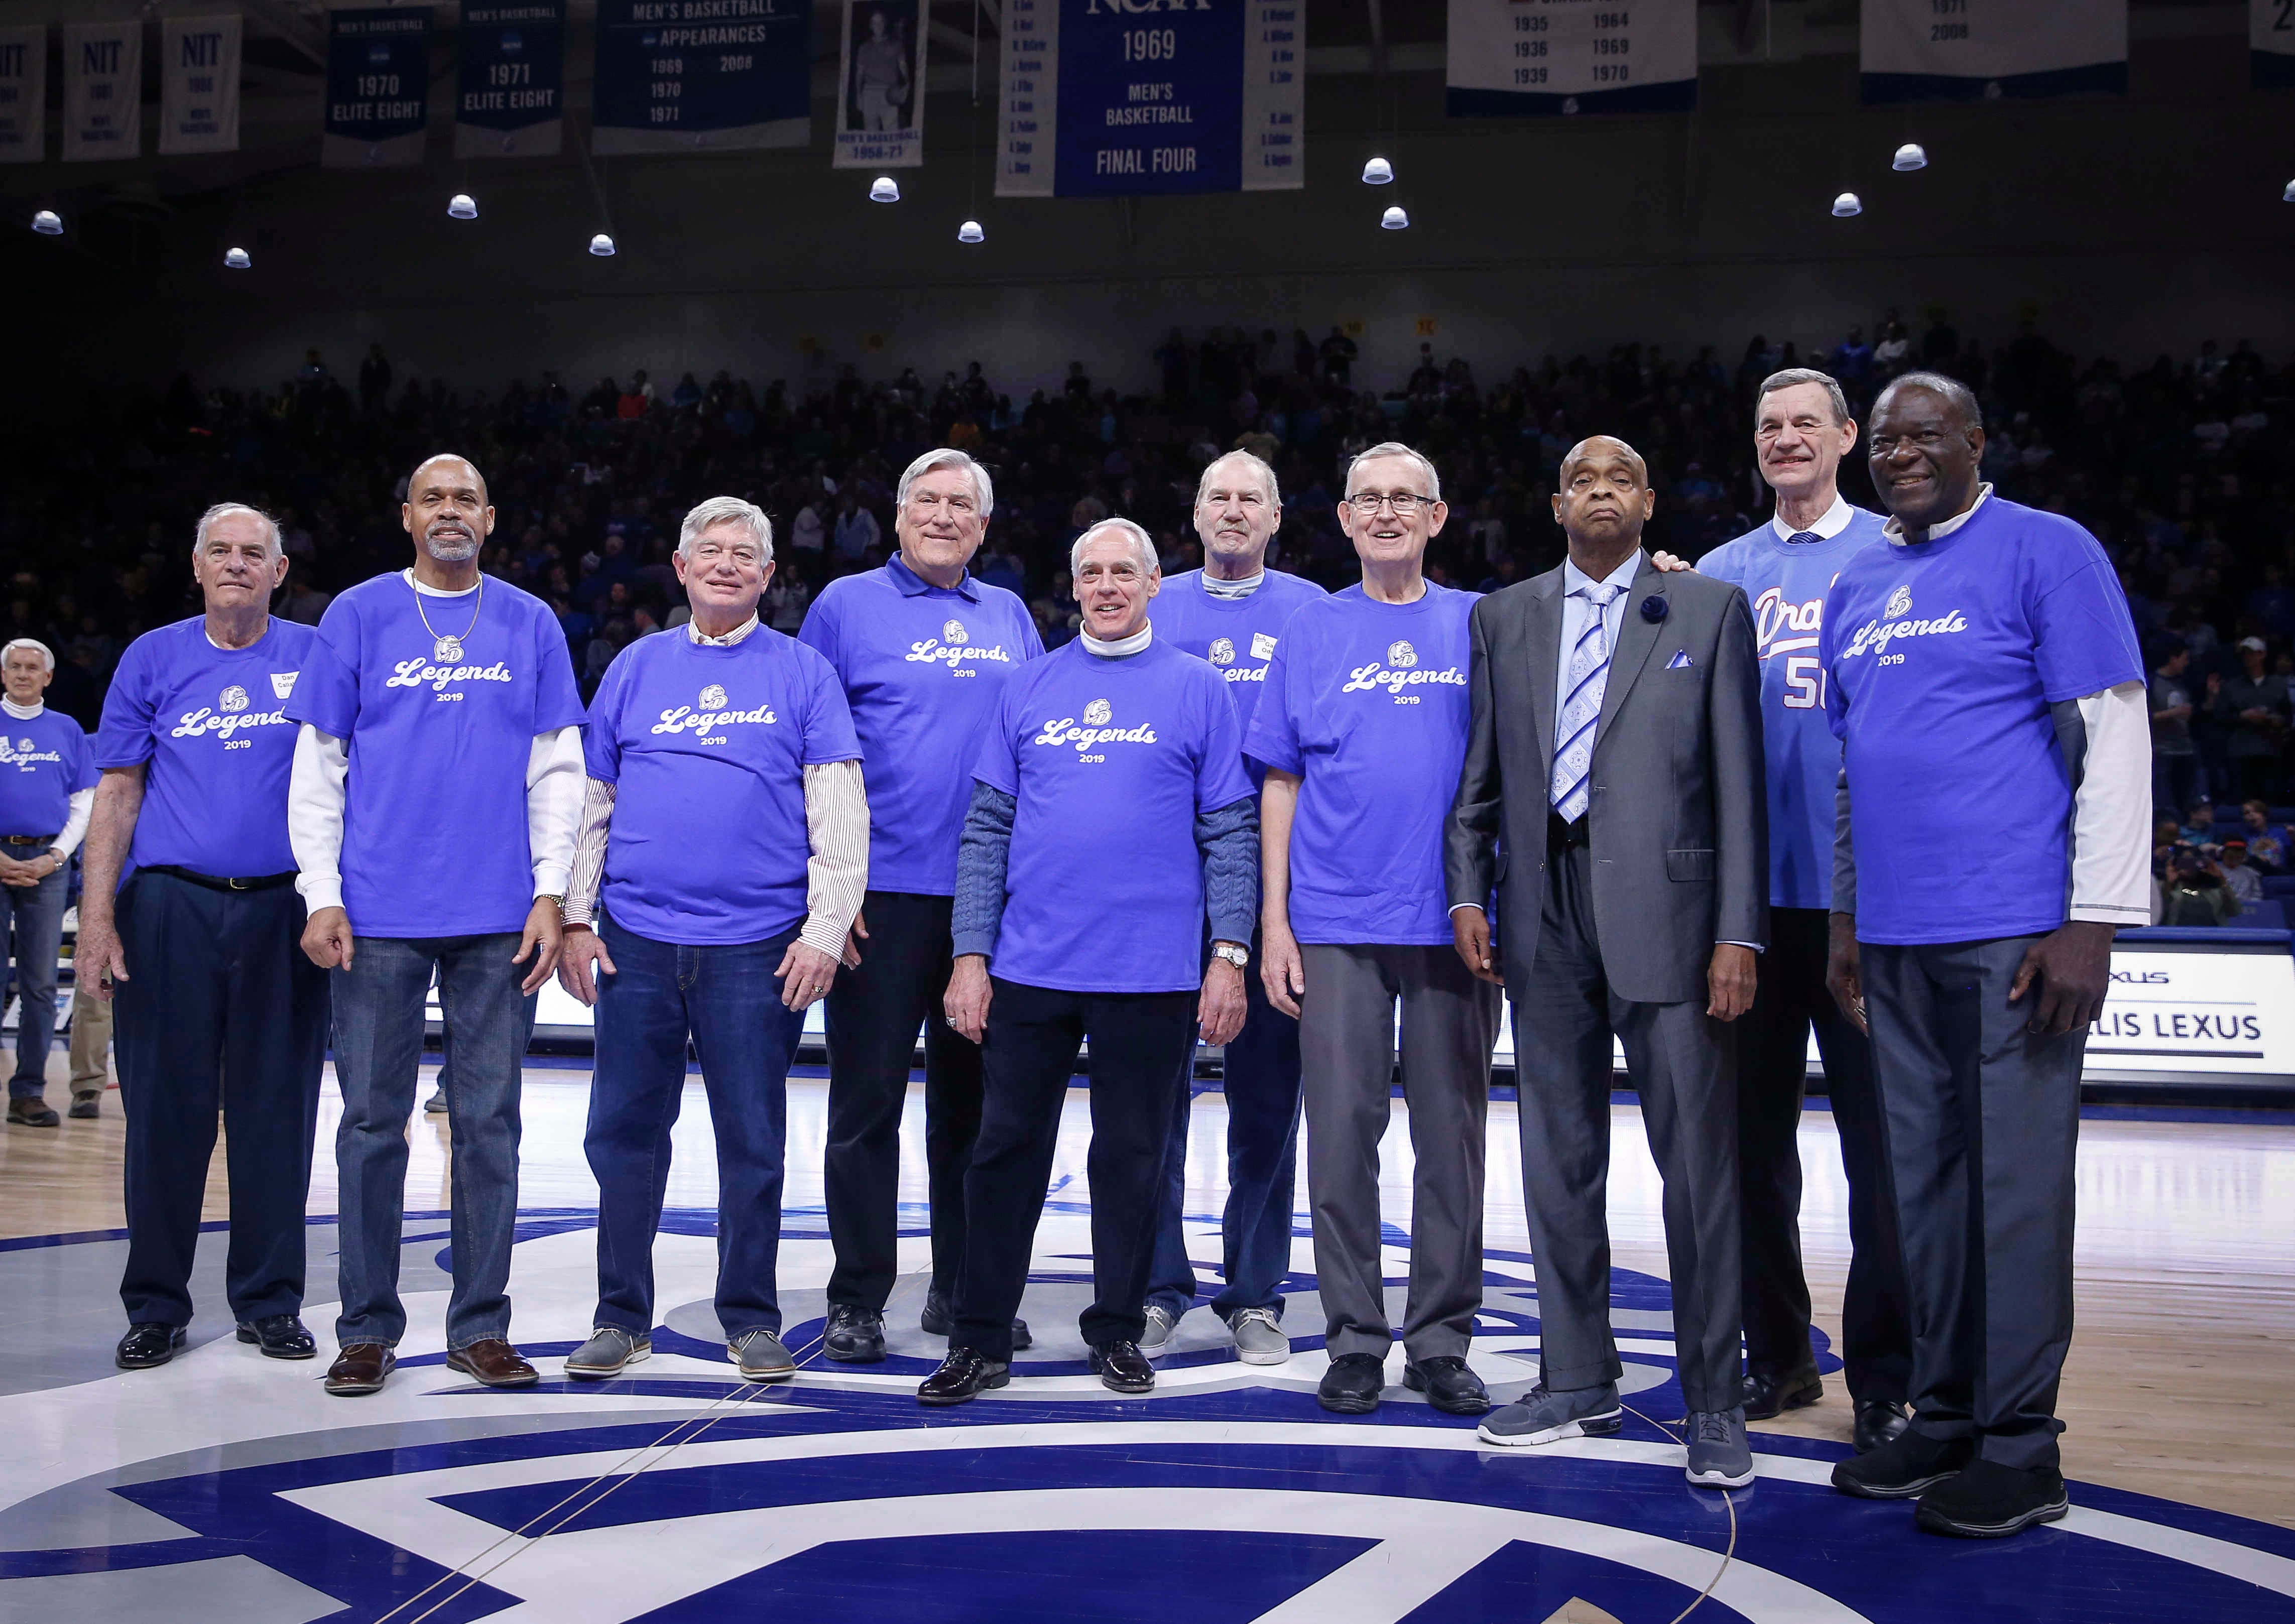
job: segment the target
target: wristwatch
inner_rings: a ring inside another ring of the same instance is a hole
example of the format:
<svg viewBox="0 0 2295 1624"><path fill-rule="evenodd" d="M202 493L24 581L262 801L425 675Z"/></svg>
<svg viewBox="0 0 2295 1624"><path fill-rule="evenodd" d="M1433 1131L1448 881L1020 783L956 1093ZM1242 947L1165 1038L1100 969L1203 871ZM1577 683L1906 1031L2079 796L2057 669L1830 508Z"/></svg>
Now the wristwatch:
<svg viewBox="0 0 2295 1624"><path fill-rule="evenodd" d="M1241 969L1247 966L1249 955L1247 948L1236 943L1226 942L1218 942L1213 944L1213 951L1214 956Z"/></svg>

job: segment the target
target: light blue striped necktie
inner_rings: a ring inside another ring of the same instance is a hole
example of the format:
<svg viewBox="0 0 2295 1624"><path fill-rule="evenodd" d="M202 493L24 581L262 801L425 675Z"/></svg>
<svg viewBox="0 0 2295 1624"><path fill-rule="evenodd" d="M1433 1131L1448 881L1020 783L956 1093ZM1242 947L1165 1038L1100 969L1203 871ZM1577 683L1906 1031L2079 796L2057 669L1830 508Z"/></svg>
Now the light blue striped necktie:
<svg viewBox="0 0 2295 1624"><path fill-rule="evenodd" d="M1626 588L1611 584L1598 583L1573 590L1568 596L1586 600L1592 610L1572 650L1563 697L1557 708L1556 735L1559 742L1555 754L1551 783L1551 802L1565 822L1574 822L1587 812L1591 755L1610 664L1606 622L1606 609Z"/></svg>

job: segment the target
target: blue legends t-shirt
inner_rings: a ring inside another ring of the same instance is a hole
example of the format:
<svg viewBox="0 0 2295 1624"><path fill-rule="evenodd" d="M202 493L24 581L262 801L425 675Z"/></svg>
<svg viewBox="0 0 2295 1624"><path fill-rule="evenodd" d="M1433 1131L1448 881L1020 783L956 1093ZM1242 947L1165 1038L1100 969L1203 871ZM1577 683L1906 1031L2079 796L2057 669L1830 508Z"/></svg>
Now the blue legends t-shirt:
<svg viewBox="0 0 2295 1624"><path fill-rule="evenodd" d="M1429 583L1419 600L1401 606L1374 601L1355 585L1301 608L1290 621L1246 740L1246 751L1267 767L1303 777L1290 840L1290 925L1302 943L1450 944L1442 859L1443 825L1455 795L1469 730L1470 613L1476 595Z"/></svg>
<svg viewBox="0 0 2295 1624"><path fill-rule="evenodd" d="M1200 983L1205 901L1196 817L1251 798L1254 789L1241 765L1241 736L1226 684L1209 665L1155 639L1139 654L1114 659L1091 655L1079 639L1032 665L1008 686L979 751L974 776L1018 799L1007 874L1008 898L992 968L1000 979L1074 992L1137 992L1192 990Z"/></svg>
<svg viewBox="0 0 2295 1624"><path fill-rule="evenodd" d="M811 606L798 639L827 657L842 683L859 740L870 816L870 888L895 893L953 895L959 842L981 734L1011 675L1044 649L1025 603L1016 594L967 575L956 589L934 588L895 557L880 568L831 582Z"/></svg>
<svg viewBox="0 0 2295 1624"><path fill-rule="evenodd" d="M262 636L246 649L221 649L207 636L203 616L183 620L140 636L123 652L107 695L95 742L95 763L103 769L146 766L143 796L123 877L137 869L164 864L219 877L252 877L293 872L297 867L288 834L287 804L297 727L285 708L309 662L315 630L273 616Z"/></svg>
<svg viewBox="0 0 2295 1624"><path fill-rule="evenodd" d="M807 910L808 835L802 775L806 766L860 759L861 750L841 688L827 659L784 634L761 626L731 647L697 645L683 629L642 638L626 647L608 669L593 700L584 742L588 776L617 785L605 864L602 902L617 924L642 937L681 945L726 945L764 941L802 921Z"/></svg>
<svg viewBox="0 0 2295 1624"><path fill-rule="evenodd" d="M1883 545L1881 517L1852 508L1847 526L1831 538L1789 543L1768 523L1707 553L1697 564L1699 572L1744 589L1754 614L1762 673L1761 707L1768 783L1771 906L1823 910L1830 906L1837 787L1842 748L1832 731L1823 698L1825 679L1819 648L1826 593L1845 562L1867 546Z"/></svg>
<svg viewBox="0 0 2295 1624"><path fill-rule="evenodd" d="M494 576L467 594L418 596L406 573L378 576L339 593L322 617L308 662L286 706L290 719L348 741L348 776L341 864L344 905L356 934L411 939L520 931L535 895L527 810L527 779L534 737L584 721L564 634L545 603ZM455 639L460 658L441 658L440 639Z"/></svg>
<svg viewBox="0 0 2295 1624"><path fill-rule="evenodd" d="M1832 729L1845 743L1858 877L1857 934L1864 942L1895 945L1985 940L2053 931L2067 918L2072 791L2050 706L2145 678L2129 610L2105 553L2087 532L2068 519L1989 496L1948 537L1916 544L1873 546L1847 561L1826 601L1822 647Z"/></svg>
<svg viewBox="0 0 2295 1624"><path fill-rule="evenodd" d="M69 818L71 795L93 788L98 776L88 739L75 719L45 705L39 715L27 719L0 713L0 834L46 837L61 834Z"/></svg>
<svg viewBox="0 0 2295 1624"><path fill-rule="evenodd" d="M1255 592L1242 599L1222 599L1205 591L1201 569L1167 578L1149 608L1157 639L1213 665L1229 684L1239 723L1246 737L1286 623L1302 605L1327 596L1320 587L1300 577L1269 569ZM1255 788L1262 781L1264 768L1246 755L1245 765Z"/></svg>

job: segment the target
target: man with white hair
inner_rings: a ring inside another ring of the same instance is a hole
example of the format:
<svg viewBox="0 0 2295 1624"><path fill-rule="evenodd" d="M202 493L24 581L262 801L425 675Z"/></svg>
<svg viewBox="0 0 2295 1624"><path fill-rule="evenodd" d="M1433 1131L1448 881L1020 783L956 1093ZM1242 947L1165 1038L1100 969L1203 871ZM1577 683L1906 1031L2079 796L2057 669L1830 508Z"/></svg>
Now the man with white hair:
<svg viewBox="0 0 2295 1624"><path fill-rule="evenodd" d="M325 1380L329 1392L347 1396L379 1391L393 1367L406 1319L397 1288L407 1139L424 1040L427 995L435 973L452 1059L447 1073L453 1149L453 1288L445 1327L448 1367L489 1386L529 1386L538 1375L509 1342L508 1276L517 1198L520 1071L538 988L555 968L582 783L581 705L563 632L546 603L479 572L479 553L495 518L481 473L464 457L443 453L425 460L411 475L400 518L415 548L413 567L353 586L331 603L286 711L301 726L290 780L289 829L310 916L301 943L312 961L332 971L334 1055L344 1108L337 1145L340 1194L340 1351Z"/></svg>
<svg viewBox="0 0 2295 1624"><path fill-rule="evenodd" d="M1247 1364L1278 1364L1289 1358L1280 1286L1290 1268L1301 1070L1298 1022L1266 1001L1255 937L1244 979L1248 1007L1243 1028L1223 1050L1221 1089L1226 1110L1229 1192L1222 1223L1223 1285L1210 1304ZM1234 451L1213 460L1201 475L1194 513L1205 565L1166 580L1150 614L1158 635L1182 651L1205 659L1222 674L1246 735L1286 622L1302 605L1326 597L1321 587L1266 567L1266 555L1281 521L1279 488L1273 468L1250 451ZM1168 1145L1142 1351L1152 1359L1167 1350L1175 1326L1194 1304L1197 1287L1182 1222L1192 1077L1182 1080ZM1244 767L1256 788L1264 771L1246 756Z"/></svg>
<svg viewBox="0 0 2295 1624"><path fill-rule="evenodd" d="M1011 681L981 742L960 855L948 1020L963 1035L986 1043L982 1127L965 1182L967 1241L949 1355L918 1393L926 1405L960 1404L1009 1382L1013 1318L1023 1295L1079 1045L1090 1041L1092 1137L1088 1156L1094 1301L1080 1318L1091 1369L1115 1392L1150 1391L1155 1370L1139 1349L1169 1126L1196 1038L1224 1044L1240 1029L1246 1004L1241 981L1256 901L1256 812L1233 706L1215 669L1155 638L1148 608L1161 583L1148 535L1131 520L1104 519L1078 537L1070 555L1083 634ZM1214 952L1207 970L1199 955L1207 912Z"/></svg>
<svg viewBox="0 0 2295 1624"><path fill-rule="evenodd" d="M871 1363L885 1358L883 1313L897 1272L900 1130L920 1026L924 1031L926 1144L931 1215L931 1272L920 1318L926 1333L944 1337L965 1242L963 1182L981 1116L982 1069L978 1044L951 1030L941 1008L952 964L951 918L959 842L979 735L1014 673L1044 651L1027 605L1016 594L970 575L994 502L990 474L963 451L945 448L923 453L904 470L895 493L896 554L880 567L829 583L812 606L798 637L830 662L841 681L861 745L871 818L868 897L853 926L853 949L826 1000L830 1083L823 1187L835 1263L828 1284L823 1354L840 1363ZM1028 1345L1025 1325L1014 1327L1018 1346Z"/></svg>
<svg viewBox="0 0 2295 1624"><path fill-rule="evenodd" d="M828 992L867 883L869 824L857 741L837 673L816 651L761 624L756 608L773 574L771 524L762 510L735 496L705 500L684 518L673 565L693 613L683 628L630 643L608 667L589 712L584 811L566 906L567 934L558 975L569 993L597 1008L596 1065L584 1147L599 1184L599 1298L591 1340L566 1360L569 1377L601 1380L650 1355L655 1301L651 1259L686 1074L688 1039L699 1055L719 1157L719 1267L715 1304L730 1357L748 1381L786 1381L796 1368L782 1342L776 1277L784 1163L785 1083L808 1008Z"/></svg>
<svg viewBox="0 0 2295 1624"><path fill-rule="evenodd" d="M125 651L112 678L94 747L102 776L88 840L76 962L81 989L116 1006L118 1068L126 1122L124 1179L128 1238L121 1294L129 1326L114 1356L122 1369L164 1365L184 1345L194 1307L189 1286L220 1112L225 1131L231 1215L225 1289L240 1339L274 1359L311 1359L316 1344L298 1317L306 1294L306 1204L329 1020L328 977L298 949L306 919L288 830L288 792L298 732L284 708L313 657L314 630L272 616L267 605L289 570L275 522L257 509L228 502L210 508L198 521L192 562L205 612L140 636Z"/></svg>
<svg viewBox="0 0 2295 1624"><path fill-rule="evenodd" d="M1475 597L1425 579L1424 553L1448 518L1433 464L1410 447L1390 442L1365 449L1350 465L1339 517L1361 563L1361 583L1299 610L1277 650L1246 747L1265 767L1263 976L1273 1006L1301 1019L1314 1253L1330 1362L1316 1394L1324 1409L1361 1415L1377 1408L1395 1332L1387 1310L1378 1149L1389 1124L1399 1012L1401 1075L1413 1152L1410 1276L1401 1328L1404 1384L1448 1414L1479 1415L1491 1401L1466 1359L1482 1297L1482 1215L1490 1063L1502 1000L1458 961L1442 896L1442 831L1469 735L1469 616Z"/></svg>
<svg viewBox="0 0 2295 1624"><path fill-rule="evenodd" d="M54 673L54 654L37 640L20 637L0 649L0 687L4 687L4 733L0 733L0 933L12 933L15 975L20 1001L16 1065L9 1084L9 1123L54 1128L60 1118L44 1098L45 1061L53 1039L56 1009L61 928L66 904L69 861L86 831L96 776L86 737L74 719L48 708L42 698Z"/></svg>

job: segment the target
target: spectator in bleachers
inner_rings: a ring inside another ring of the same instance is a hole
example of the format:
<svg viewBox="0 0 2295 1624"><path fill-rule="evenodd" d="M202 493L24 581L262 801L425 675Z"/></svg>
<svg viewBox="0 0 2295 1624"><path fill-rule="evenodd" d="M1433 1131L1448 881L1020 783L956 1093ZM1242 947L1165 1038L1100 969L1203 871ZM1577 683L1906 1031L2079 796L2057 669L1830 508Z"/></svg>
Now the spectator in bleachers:
<svg viewBox="0 0 2295 1624"><path fill-rule="evenodd" d="M2242 804L2242 836L2247 842L2247 861L2266 877L2284 873L2290 866L2291 845L2289 830L2274 818L2266 802L2253 798Z"/></svg>
<svg viewBox="0 0 2295 1624"><path fill-rule="evenodd" d="M2234 907L2243 914L2262 899L2263 893L2260 876L2247 863L2248 847L2243 836L2234 835L2223 843L2218 869L2223 885Z"/></svg>
<svg viewBox="0 0 2295 1624"><path fill-rule="evenodd" d="M2266 796L2277 788L2283 776L2282 757L2289 732L2291 708L2289 681L2267 667L2267 648L2262 637L2250 635L2236 645L2242 669L2230 677L2211 676L2209 683L2214 722L2225 731L2232 793L2243 798Z"/></svg>
<svg viewBox="0 0 2295 1624"><path fill-rule="evenodd" d="M2202 796L2192 803L2181 831L2181 840L2196 845L2220 841L2225 832L2224 827L2217 820L2211 800Z"/></svg>
<svg viewBox="0 0 2295 1624"><path fill-rule="evenodd" d="M2186 679L2191 664L2191 649L2182 639L2169 637L2155 649L2150 681L2150 704L2153 763L2153 798L2155 805L2172 808L2185 805L2200 786L2200 765L2190 727L2195 709Z"/></svg>

